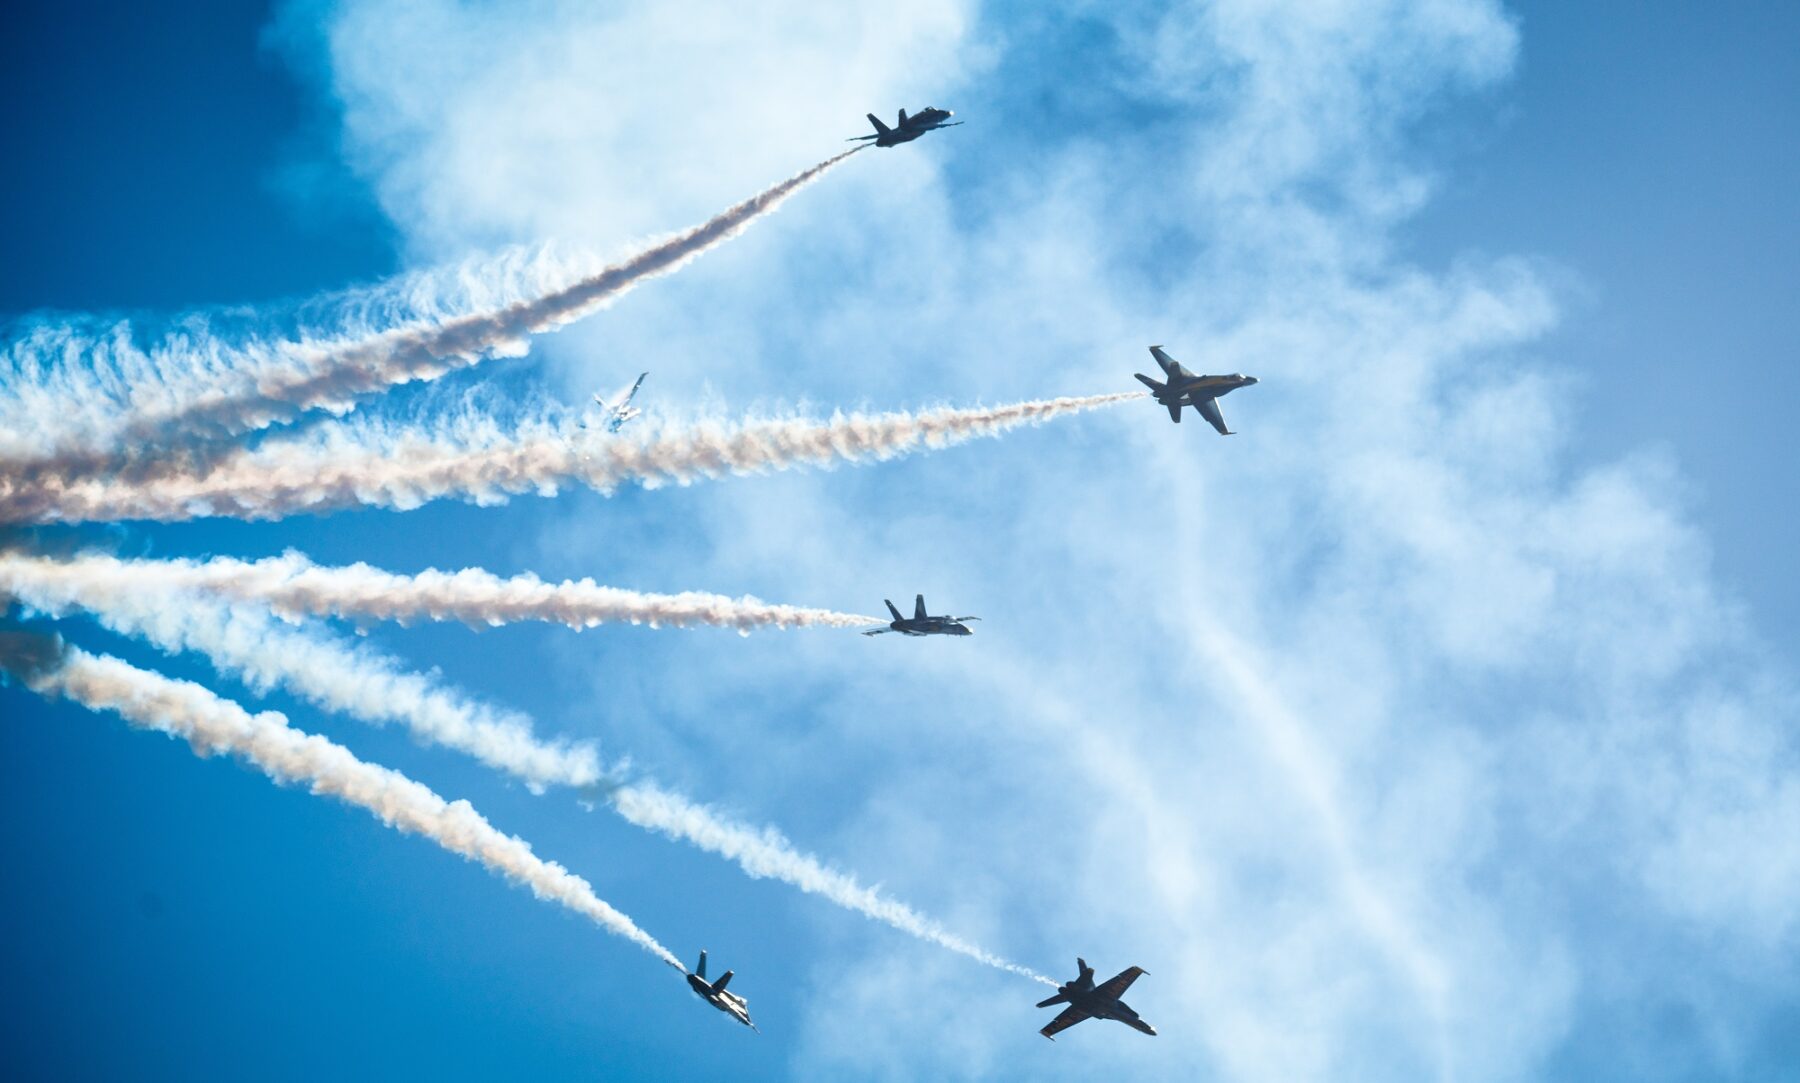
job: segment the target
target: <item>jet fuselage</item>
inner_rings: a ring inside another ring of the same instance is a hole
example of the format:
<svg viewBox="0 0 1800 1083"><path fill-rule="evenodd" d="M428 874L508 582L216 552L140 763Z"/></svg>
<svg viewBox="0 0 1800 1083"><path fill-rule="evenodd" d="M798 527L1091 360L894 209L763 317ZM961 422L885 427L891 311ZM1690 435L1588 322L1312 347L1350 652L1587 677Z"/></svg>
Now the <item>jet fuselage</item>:
<svg viewBox="0 0 1800 1083"><path fill-rule="evenodd" d="M873 136L856 137L860 141L871 142L878 147L890 147L915 140L924 134L942 127L956 126L948 121L955 114L951 111L930 106L916 114L909 116L904 109L900 110L894 127L890 128L872 114L867 116L877 133Z"/></svg>
<svg viewBox="0 0 1800 1083"><path fill-rule="evenodd" d="M1191 406L1223 435L1231 434L1216 403L1217 399L1239 388L1254 385L1259 382L1256 378L1240 374L1220 375L1201 375L1190 372L1163 351L1159 345L1149 348L1164 373L1166 381L1158 381L1141 373L1134 376L1150 390L1155 401L1169 410L1171 420L1179 423L1181 407Z"/></svg>
<svg viewBox="0 0 1800 1083"><path fill-rule="evenodd" d="M746 999L725 989L735 974L729 970L715 982L709 983L706 979L706 953L702 951L697 971L685 973L687 980L694 993L717 1009L730 1015L744 1025L757 1029L748 1012Z"/></svg>
<svg viewBox="0 0 1800 1083"><path fill-rule="evenodd" d="M913 616L909 618L904 616L890 599L885 604L894 618L886 627L865 631L864 635L874 635L889 631L917 637L936 635L968 636L974 633L962 622L980 619L976 617L932 616L927 613L923 596L919 595L916 600Z"/></svg>
<svg viewBox="0 0 1800 1083"><path fill-rule="evenodd" d="M1132 967L1099 986L1095 986L1093 969L1078 958L1078 977L1059 986L1056 995L1038 1003L1039 1008L1057 1005L1067 1005L1063 1012L1039 1032L1053 1039L1055 1034L1088 1018L1117 1020L1147 1035L1155 1036L1157 1032L1121 999L1124 992L1144 971L1138 967Z"/></svg>

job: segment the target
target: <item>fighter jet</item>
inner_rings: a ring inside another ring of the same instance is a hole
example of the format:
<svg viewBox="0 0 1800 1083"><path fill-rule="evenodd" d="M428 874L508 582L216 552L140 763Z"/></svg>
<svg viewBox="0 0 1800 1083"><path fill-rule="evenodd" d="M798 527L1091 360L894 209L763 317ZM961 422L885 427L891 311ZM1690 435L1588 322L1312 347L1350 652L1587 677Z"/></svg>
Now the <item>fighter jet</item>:
<svg viewBox="0 0 1800 1083"><path fill-rule="evenodd" d="M687 980L694 992L720 1011L727 1013L739 1022L761 1033L749 1017L746 999L725 990L735 973L729 970L711 984L706 981L707 953L703 950L700 954L697 970L687 974Z"/></svg>
<svg viewBox="0 0 1800 1083"><path fill-rule="evenodd" d="M1162 383L1142 374L1134 374L1138 380L1150 388L1156 401L1167 408L1173 421L1181 422L1181 406L1191 405L1222 435L1231 435L1217 403L1217 398L1239 388L1256 384L1258 379L1240 374L1224 375L1196 375L1166 354L1160 346L1150 346L1150 351L1169 381Z"/></svg>
<svg viewBox="0 0 1800 1083"><path fill-rule="evenodd" d="M641 374L629 388L615 394L611 401L597 394L593 398L595 403L605 411L606 425L608 433L617 433L625 423L641 415L642 410L631 406L630 404L647 376L647 372Z"/></svg>
<svg viewBox="0 0 1800 1083"><path fill-rule="evenodd" d="M890 147L916 139L927 132L950 126L958 126L963 122L945 123L953 115L952 111L929 107L910 117L904 109L899 110L896 127L890 128L873 114L866 114L875 130L875 134L853 137L846 141L861 142L872 141L876 147Z"/></svg>
<svg viewBox="0 0 1800 1083"><path fill-rule="evenodd" d="M1068 1006L1039 1032L1054 1041L1054 1035L1088 1018L1111 1019L1122 1022L1143 1033L1154 1036L1157 1032L1120 998L1136 979L1147 972L1139 967L1130 967L1098 987L1093 984L1094 971L1083 959L1077 958L1079 973L1077 978L1060 986L1057 994L1038 1003L1039 1008L1067 1002Z"/></svg>
<svg viewBox="0 0 1800 1083"><path fill-rule="evenodd" d="M981 618L971 616L957 617L928 615L922 594L917 596L913 618L904 618L891 600L883 600L895 619L885 627L866 630L863 634L873 636L891 631L910 636L945 635L967 636L973 633L963 622L978 620Z"/></svg>

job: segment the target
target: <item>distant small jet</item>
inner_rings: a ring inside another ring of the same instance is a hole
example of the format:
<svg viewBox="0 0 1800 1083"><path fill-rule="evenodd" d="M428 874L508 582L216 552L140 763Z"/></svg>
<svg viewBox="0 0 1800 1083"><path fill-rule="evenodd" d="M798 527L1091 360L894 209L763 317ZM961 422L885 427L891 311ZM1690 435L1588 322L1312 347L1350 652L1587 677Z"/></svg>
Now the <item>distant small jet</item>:
<svg viewBox="0 0 1800 1083"><path fill-rule="evenodd" d="M1143 1033L1155 1036L1157 1031L1120 999L1135 980L1147 972L1136 966L1130 967L1098 987L1093 984L1094 971L1083 959L1077 958L1079 977L1060 986L1057 994L1038 1003L1039 1009L1064 1002L1070 1005L1039 1032L1054 1041L1054 1035L1088 1018L1111 1019L1122 1022Z"/></svg>
<svg viewBox="0 0 1800 1083"><path fill-rule="evenodd" d="M1181 406L1191 405L1222 435L1231 435L1217 403L1217 398L1239 388L1258 384L1257 378L1240 374L1224 375L1195 375L1164 352L1161 346L1150 346L1150 351L1167 377L1167 383L1162 383L1142 374L1134 374L1137 379L1151 389L1154 399L1168 409L1172 420L1178 424L1181 420Z"/></svg>
<svg viewBox="0 0 1800 1083"><path fill-rule="evenodd" d="M641 374L629 388L615 394L611 400L605 399L597 394L593 397L595 402L604 412L606 428L609 433L617 433L625 423L641 415L642 410L630 405L648 374Z"/></svg>
<svg viewBox="0 0 1800 1083"><path fill-rule="evenodd" d="M707 952L703 950L700 954L696 971L687 973L687 980L694 992L719 1010L730 1015L739 1022L761 1033L752 1021L748 1012L746 999L725 989L735 973L729 970L712 983L706 982Z"/></svg>
<svg viewBox="0 0 1800 1083"><path fill-rule="evenodd" d="M920 112L909 117L905 109L899 110L896 127L890 128L872 113L866 116L875 129L875 134L853 137L847 141L873 142L876 147L890 147L916 139L928 132L945 127L958 126L963 122L945 123L954 115L952 111L928 107Z"/></svg>
<svg viewBox="0 0 1800 1083"><path fill-rule="evenodd" d="M892 631L911 636L946 635L966 636L974 634L963 622L981 619L973 616L956 617L928 615L922 594L916 597L914 616L910 619L904 617L891 600L883 600L895 619L885 627L866 630L863 634L872 636Z"/></svg>

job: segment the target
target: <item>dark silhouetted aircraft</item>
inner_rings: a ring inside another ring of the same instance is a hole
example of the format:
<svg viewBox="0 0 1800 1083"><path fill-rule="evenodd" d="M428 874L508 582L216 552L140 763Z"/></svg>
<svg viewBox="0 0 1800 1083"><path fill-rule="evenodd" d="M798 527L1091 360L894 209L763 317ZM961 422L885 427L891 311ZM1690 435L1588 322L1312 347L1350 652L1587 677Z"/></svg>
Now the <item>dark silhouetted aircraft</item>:
<svg viewBox="0 0 1800 1083"><path fill-rule="evenodd" d="M891 631L910 636L945 635L967 636L973 633L963 622L981 619L973 616L957 617L928 615L922 594L916 597L914 617L904 618L892 601L884 600L895 619L885 627L866 630L863 634L871 636Z"/></svg>
<svg viewBox="0 0 1800 1083"><path fill-rule="evenodd" d="M746 999L725 989L735 973L729 970L712 983L706 982L707 953L703 950L700 954L697 970L687 974L687 980L694 992L719 1010L730 1015L741 1023L761 1033L749 1017Z"/></svg>
<svg viewBox="0 0 1800 1083"><path fill-rule="evenodd" d="M954 112L933 107L928 107L920 112L909 117L904 109L899 110L896 127L890 128L872 113L866 116L875 129L875 134L853 137L849 141L873 142L876 147L889 147L914 140L927 132L950 126L959 126L962 122L946 123Z"/></svg>
<svg viewBox="0 0 1800 1083"><path fill-rule="evenodd" d="M1147 972L1134 965L1096 988L1093 983L1094 970L1082 959L1077 958L1079 973L1077 978L1060 986L1057 994L1038 1003L1039 1008L1065 1003L1070 1005L1039 1031L1046 1037L1054 1040L1054 1035L1088 1018L1117 1020L1153 1037L1157 1032L1120 998L1136 979Z"/></svg>
<svg viewBox="0 0 1800 1083"><path fill-rule="evenodd" d="M1142 374L1134 374L1138 380L1150 388L1155 400L1167 408L1173 421L1180 423L1182 406L1191 405L1222 435L1231 435L1217 403L1217 398L1239 388L1256 384L1258 379L1240 374L1224 375L1195 375L1166 354L1160 346L1150 346L1150 351L1166 375L1168 383L1162 383Z"/></svg>

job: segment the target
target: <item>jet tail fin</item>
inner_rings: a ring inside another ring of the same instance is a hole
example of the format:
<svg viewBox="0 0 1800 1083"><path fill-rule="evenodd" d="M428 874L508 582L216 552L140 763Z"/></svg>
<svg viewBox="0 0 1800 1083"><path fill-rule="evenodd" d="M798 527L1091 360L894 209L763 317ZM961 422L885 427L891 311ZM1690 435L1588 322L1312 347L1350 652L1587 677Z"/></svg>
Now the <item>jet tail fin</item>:
<svg viewBox="0 0 1800 1083"><path fill-rule="evenodd" d="M1036 1007L1041 1008L1052 1006L1060 1003L1064 1003L1068 1001L1067 994L1059 992L1059 993L1037 1003Z"/></svg>
<svg viewBox="0 0 1800 1083"><path fill-rule="evenodd" d="M872 113L871 113L866 115L878 134L883 135L889 134L891 129Z"/></svg>
<svg viewBox="0 0 1800 1083"><path fill-rule="evenodd" d="M1160 392L1166 389L1167 385L1142 374L1134 373L1134 377L1154 392Z"/></svg>
<svg viewBox="0 0 1800 1083"><path fill-rule="evenodd" d="M700 954L696 971L695 972L696 976L702 979L706 978L707 960L707 953L704 949Z"/></svg>
<svg viewBox="0 0 1800 1083"><path fill-rule="evenodd" d="M714 992L720 992L724 991L734 975L734 971L728 969L716 982L712 983L711 987Z"/></svg>
<svg viewBox="0 0 1800 1083"><path fill-rule="evenodd" d="M914 620L925 620L928 616L925 602L922 594L916 596Z"/></svg>
<svg viewBox="0 0 1800 1083"><path fill-rule="evenodd" d="M905 109L901 108L898 112L898 127L905 128L908 122L908 117Z"/></svg>
<svg viewBox="0 0 1800 1083"><path fill-rule="evenodd" d="M904 619L901 613L891 600L883 600L896 621Z"/></svg>

